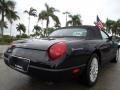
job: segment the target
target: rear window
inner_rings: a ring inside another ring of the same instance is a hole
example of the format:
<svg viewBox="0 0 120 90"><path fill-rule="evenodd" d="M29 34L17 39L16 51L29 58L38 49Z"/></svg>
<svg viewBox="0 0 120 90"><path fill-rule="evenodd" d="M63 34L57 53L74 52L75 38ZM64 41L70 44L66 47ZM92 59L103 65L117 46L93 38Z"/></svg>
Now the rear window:
<svg viewBox="0 0 120 90"><path fill-rule="evenodd" d="M87 33L87 30L82 28L68 28L66 29L60 29L55 31L48 36L52 37L86 37Z"/></svg>

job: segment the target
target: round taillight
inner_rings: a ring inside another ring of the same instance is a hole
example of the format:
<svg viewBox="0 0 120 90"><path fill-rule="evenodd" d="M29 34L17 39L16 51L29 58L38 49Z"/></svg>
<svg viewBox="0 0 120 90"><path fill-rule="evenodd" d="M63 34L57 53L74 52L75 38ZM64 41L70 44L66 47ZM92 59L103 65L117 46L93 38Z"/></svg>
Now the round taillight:
<svg viewBox="0 0 120 90"><path fill-rule="evenodd" d="M17 46L13 45L12 45L8 48L7 52L10 53L12 53L13 49Z"/></svg>
<svg viewBox="0 0 120 90"><path fill-rule="evenodd" d="M11 48L15 48L17 46L15 45L11 45Z"/></svg>
<svg viewBox="0 0 120 90"><path fill-rule="evenodd" d="M59 42L54 44L49 48L48 53L49 57L54 60L56 60L60 58L65 55L67 48L67 44L64 42Z"/></svg>

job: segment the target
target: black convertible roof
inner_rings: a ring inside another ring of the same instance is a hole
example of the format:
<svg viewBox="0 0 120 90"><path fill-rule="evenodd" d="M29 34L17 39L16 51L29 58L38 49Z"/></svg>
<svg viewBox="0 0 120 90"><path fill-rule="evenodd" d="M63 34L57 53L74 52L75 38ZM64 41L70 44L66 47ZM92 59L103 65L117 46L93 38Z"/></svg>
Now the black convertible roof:
<svg viewBox="0 0 120 90"><path fill-rule="evenodd" d="M80 25L82 26L76 26L62 27L55 30L59 30L72 28L84 28L88 30L87 38L90 39L101 39L102 38L100 32L99 28L96 26L84 25Z"/></svg>
<svg viewBox="0 0 120 90"><path fill-rule="evenodd" d="M81 28L94 29L100 29L98 27L90 25L82 25L78 26L73 26L63 27L57 28L57 30L61 29L72 28Z"/></svg>

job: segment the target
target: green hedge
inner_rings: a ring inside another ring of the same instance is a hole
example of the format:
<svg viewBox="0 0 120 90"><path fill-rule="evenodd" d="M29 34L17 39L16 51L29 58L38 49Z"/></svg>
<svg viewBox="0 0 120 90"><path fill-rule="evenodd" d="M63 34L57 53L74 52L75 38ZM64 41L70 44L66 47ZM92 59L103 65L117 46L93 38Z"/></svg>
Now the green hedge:
<svg viewBox="0 0 120 90"><path fill-rule="evenodd" d="M8 35L4 35L1 39L0 37L0 44L9 44L13 42L13 41L17 39L14 37L12 37Z"/></svg>
<svg viewBox="0 0 120 90"><path fill-rule="evenodd" d="M28 38L29 37L25 34L20 35L22 36L18 35L16 35L16 37L11 36L7 35L4 35L4 36L0 38L0 45L10 44L11 43L16 40L20 40L24 38Z"/></svg>
<svg viewBox="0 0 120 90"><path fill-rule="evenodd" d="M17 40L18 39L23 38L28 38L30 37L26 35L28 34L23 34L21 35L16 35Z"/></svg>

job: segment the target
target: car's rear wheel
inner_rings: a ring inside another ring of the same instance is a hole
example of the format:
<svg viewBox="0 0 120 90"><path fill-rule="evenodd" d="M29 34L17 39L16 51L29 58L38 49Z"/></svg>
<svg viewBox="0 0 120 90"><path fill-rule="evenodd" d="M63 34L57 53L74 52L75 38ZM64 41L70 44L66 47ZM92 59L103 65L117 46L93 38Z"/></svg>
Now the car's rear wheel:
<svg viewBox="0 0 120 90"><path fill-rule="evenodd" d="M97 55L98 54L93 54L90 59L86 68L85 77L84 76L85 80L85 83L90 86L93 86L96 82L98 77L99 67L99 59Z"/></svg>
<svg viewBox="0 0 120 90"><path fill-rule="evenodd" d="M116 54L115 58L110 61L114 63L120 62L119 61L119 53L120 55L119 51L119 47L116 52Z"/></svg>

